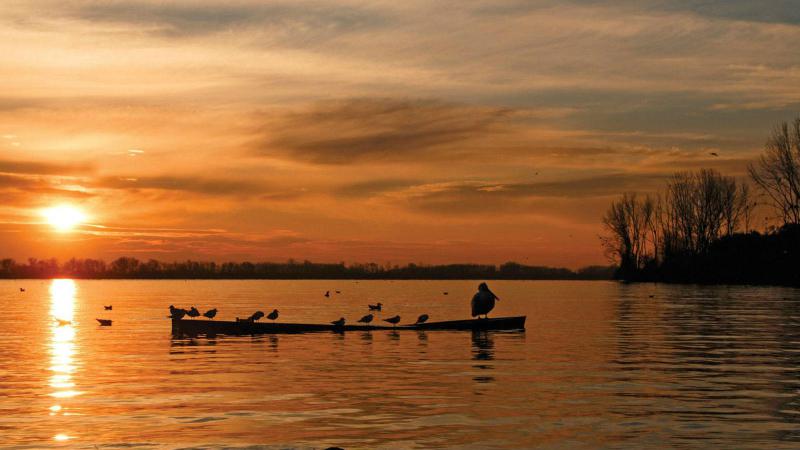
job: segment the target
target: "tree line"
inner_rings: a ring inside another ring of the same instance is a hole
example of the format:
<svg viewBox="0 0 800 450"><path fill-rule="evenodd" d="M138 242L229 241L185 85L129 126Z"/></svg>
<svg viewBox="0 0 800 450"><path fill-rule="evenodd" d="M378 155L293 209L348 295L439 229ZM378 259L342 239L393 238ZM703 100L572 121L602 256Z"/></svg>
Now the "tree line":
<svg viewBox="0 0 800 450"><path fill-rule="evenodd" d="M285 263L265 262L226 262L190 261L163 262L152 259L143 261L130 257L120 257L109 263L96 259L71 259L62 263L55 259L41 259L29 258L26 263L19 263L12 259L0 259L0 278L54 278L109 279L494 279L537 280L588 280L611 279L614 271L614 266L588 266L574 271L569 269L540 266L530 266L508 261L500 266L475 264L425 265L412 264L404 265L381 265L373 263L360 264L299 262L291 260Z"/></svg>
<svg viewBox="0 0 800 450"><path fill-rule="evenodd" d="M603 218L605 234L600 238L608 254L618 267L614 278L631 281L649 281L800 285L800 222L800 117L789 123L783 122L773 130L759 158L748 166L749 180L738 180L711 169L674 173L660 193L642 196L636 193L625 193L611 203ZM761 204L774 213L772 226L760 232L752 228L753 211ZM752 192L749 181L757 190Z"/></svg>

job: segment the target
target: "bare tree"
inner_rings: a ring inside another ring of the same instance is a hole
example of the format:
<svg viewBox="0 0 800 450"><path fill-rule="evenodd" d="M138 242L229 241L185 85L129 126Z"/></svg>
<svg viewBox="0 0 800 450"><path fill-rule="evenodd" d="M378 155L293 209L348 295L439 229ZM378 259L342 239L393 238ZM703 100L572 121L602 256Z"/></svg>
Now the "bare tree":
<svg viewBox="0 0 800 450"><path fill-rule="evenodd" d="M765 146L764 152L756 163L749 166L749 173L754 181L768 197L771 205L781 216L784 223L800 224L800 116L790 123L783 122L774 129Z"/></svg>
<svg viewBox="0 0 800 450"><path fill-rule="evenodd" d="M626 193L617 201L613 201L603 218L603 223L609 235L601 237L603 243L609 256L619 263L620 267L624 272L640 270L651 256L648 244L649 239L648 232L653 224L655 209L654 201L649 196L640 201L635 193Z"/></svg>

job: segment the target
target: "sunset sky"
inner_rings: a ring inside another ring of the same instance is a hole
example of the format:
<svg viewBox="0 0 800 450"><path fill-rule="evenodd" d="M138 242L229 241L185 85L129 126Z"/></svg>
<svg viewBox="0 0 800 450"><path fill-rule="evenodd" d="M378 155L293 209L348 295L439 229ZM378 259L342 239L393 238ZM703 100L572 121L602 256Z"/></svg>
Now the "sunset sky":
<svg viewBox="0 0 800 450"><path fill-rule="evenodd" d="M81 257L283 261L289 258L331 262L515 262L573 267L606 263L599 241L601 217L610 199L627 190L653 191L675 170L714 167L729 175L744 176L747 163L758 153L773 126L800 113L800 10L795 1L707 0L368 2L342 0L266 2L232 0L184 1L4 1L0 16L0 257ZM59 204L81 209L86 222L67 232L47 225L42 210Z"/></svg>

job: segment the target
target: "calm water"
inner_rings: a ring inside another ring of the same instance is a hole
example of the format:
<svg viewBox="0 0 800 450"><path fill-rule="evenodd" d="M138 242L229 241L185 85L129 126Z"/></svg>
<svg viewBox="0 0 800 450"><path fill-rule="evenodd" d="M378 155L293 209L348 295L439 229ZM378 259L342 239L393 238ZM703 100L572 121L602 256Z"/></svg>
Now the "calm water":
<svg viewBox="0 0 800 450"><path fill-rule="evenodd" d="M384 318L397 313L409 320L424 312L436 320L464 318L477 282L233 281L23 281L0 281L0 448L242 448L257 444L269 448L324 448L335 444L344 448L799 448L800 439L800 290L772 288L624 285L602 282L490 282L501 299L493 316L527 314L527 331L494 333L386 331L198 339L171 339L167 305L218 307L220 320L278 307L283 321L323 322L344 316L353 321L365 313L367 302L384 302ZM95 317L114 319L113 327L98 327ZM324 299L323 292L340 288L343 294ZM53 317L73 322L60 326ZM113 311L103 311L103 304L113 304Z"/></svg>

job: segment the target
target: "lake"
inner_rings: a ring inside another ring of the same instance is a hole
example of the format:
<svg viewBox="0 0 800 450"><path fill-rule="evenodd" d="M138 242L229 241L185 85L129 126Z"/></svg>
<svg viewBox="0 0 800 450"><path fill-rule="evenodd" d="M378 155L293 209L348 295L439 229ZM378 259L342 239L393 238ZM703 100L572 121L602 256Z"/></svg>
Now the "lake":
<svg viewBox="0 0 800 450"><path fill-rule="evenodd" d="M639 284L624 285L612 282L490 281L489 285L501 299L491 316L527 315L526 332L384 331L180 339L171 338L167 306L219 308L218 321L247 316L256 310L280 309L280 322L328 322L344 316L352 323L367 312L367 303L383 302L382 318L398 314L407 322L426 312L434 321L466 318L477 281L165 281L2 280L0 290L0 448L324 448L335 445L346 449L461 448L465 449L590 448L799 448L800 440L800 289ZM94 318L113 319L112 327L100 327ZM60 325L54 318L71 321Z"/></svg>

